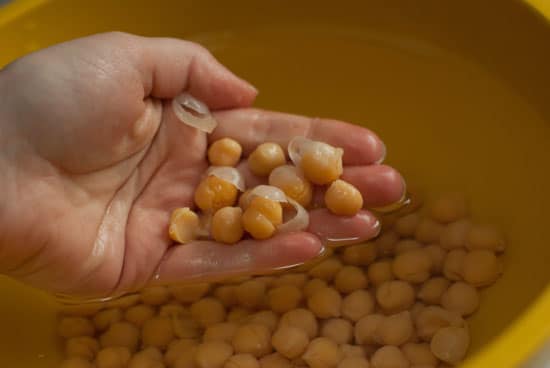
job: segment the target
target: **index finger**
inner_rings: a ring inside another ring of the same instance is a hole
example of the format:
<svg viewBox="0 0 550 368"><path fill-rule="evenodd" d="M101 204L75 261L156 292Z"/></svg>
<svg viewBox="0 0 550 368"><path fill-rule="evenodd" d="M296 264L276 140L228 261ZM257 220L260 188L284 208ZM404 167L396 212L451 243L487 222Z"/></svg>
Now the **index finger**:
<svg viewBox="0 0 550 368"><path fill-rule="evenodd" d="M295 115L250 108L239 109L215 112L215 117L219 123L217 127L209 137L210 142L225 137L230 137L241 143L245 157L260 144L268 141L277 143L286 148L291 139L297 136L302 136L327 143L344 149L344 155L343 160L345 165L363 165L379 163L384 159L386 152L385 146L379 137L371 131L360 126L332 119L311 118Z"/></svg>

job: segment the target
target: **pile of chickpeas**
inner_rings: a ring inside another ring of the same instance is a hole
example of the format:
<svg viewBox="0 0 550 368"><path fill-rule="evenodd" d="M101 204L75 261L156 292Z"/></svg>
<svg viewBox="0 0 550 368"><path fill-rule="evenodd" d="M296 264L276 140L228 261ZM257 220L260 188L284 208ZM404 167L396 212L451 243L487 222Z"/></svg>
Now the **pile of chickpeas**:
<svg viewBox="0 0 550 368"><path fill-rule="evenodd" d="M453 194L441 197L424 205L416 199L400 211L382 217L383 231L375 240L366 243L328 250L322 257L291 270L255 277L236 277L217 284L202 283L146 288L138 295L131 295L99 305L66 307L59 322L58 331L63 340L66 358L62 368L288 368L293 367L334 368L434 368L454 366L463 361L469 348L470 336L466 319L478 310L481 290L495 282L502 272L501 255L506 245L502 234L495 226L472 223L466 201L462 196Z"/></svg>

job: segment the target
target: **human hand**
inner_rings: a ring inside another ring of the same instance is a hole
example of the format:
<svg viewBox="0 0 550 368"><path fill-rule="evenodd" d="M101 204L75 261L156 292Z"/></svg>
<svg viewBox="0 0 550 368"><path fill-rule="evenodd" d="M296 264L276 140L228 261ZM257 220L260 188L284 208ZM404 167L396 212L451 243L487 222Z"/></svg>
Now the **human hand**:
<svg viewBox="0 0 550 368"><path fill-rule="evenodd" d="M304 135L344 148L344 178L362 190L367 207L376 207L399 201L405 190L401 176L392 168L378 164L386 153L382 142L369 130L337 121L307 118L247 108L256 97L256 90L223 67L204 48L192 43L173 39L145 38L119 33L97 35L57 45L22 58L0 71L0 167L3 177L0 183L0 272L55 293L94 297L138 289L152 281L163 282L246 272L257 272L306 261L321 252L321 239L345 235L363 240L374 237L380 229L376 218L366 210L351 218L334 217L325 210L312 211L309 232L283 234L265 241L245 240L233 246L201 241L174 247L166 234L170 213L176 207L193 206L193 192L207 166L206 151L208 141L225 136L233 137L243 144L245 155L261 142L274 141L285 145L293 136ZM203 101L215 112L219 125L210 137L180 122L172 112L170 99L185 90Z"/></svg>

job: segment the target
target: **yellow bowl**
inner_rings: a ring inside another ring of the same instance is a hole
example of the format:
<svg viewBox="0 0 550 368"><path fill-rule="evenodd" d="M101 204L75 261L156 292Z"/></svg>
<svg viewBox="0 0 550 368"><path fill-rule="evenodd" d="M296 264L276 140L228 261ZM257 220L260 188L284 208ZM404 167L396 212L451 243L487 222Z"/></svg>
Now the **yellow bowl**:
<svg viewBox="0 0 550 368"><path fill-rule="evenodd" d="M406 0L325 2L316 0L264 2L250 0L218 1L147 0L75 2L71 0L30 0L16 1L0 10L0 66L31 51L71 38L107 30L119 30L146 35L183 37L203 43L225 64L260 87L258 106L312 115L323 115L363 123L380 133L390 147L389 162L399 168L405 176L430 193L452 189L463 190L472 200L473 212L479 220L497 223L506 230L509 244L504 277L482 294L482 307L472 320L473 347L465 367L516 367L532 358L550 337L550 267L549 197L550 91L550 2L546 0L517 1L513 0L411 1ZM51 367L58 358L54 336L53 307L46 296L0 278L3 295L0 311L3 327L0 332L0 367Z"/></svg>

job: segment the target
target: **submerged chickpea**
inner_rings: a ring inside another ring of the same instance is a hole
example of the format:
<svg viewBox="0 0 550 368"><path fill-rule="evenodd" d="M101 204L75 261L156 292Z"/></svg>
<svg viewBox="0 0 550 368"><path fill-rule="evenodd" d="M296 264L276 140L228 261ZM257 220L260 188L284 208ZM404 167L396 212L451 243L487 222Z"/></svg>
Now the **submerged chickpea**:
<svg viewBox="0 0 550 368"><path fill-rule="evenodd" d="M239 241L243 237L244 231L242 223L242 209L238 207L224 207L215 212L212 218L211 229L212 236L216 241L228 244L233 244Z"/></svg>
<svg viewBox="0 0 550 368"><path fill-rule="evenodd" d="M334 214L344 216L352 216L358 213L363 205L363 199L359 190L349 183L339 179L333 182L329 187L325 193L324 199L326 207Z"/></svg>
<svg viewBox="0 0 550 368"><path fill-rule="evenodd" d="M467 316L475 312L479 305L479 294L476 288L463 282L456 282L447 289L441 296L441 305L446 309L457 313L462 316Z"/></svg>
<svg viewBox="0 0 550 368"><path fill-rule="evenodd" d="M445 362L455 365L461 362L465 356L469 346L469 335L465 328L455 327L445 327L437 331L433 337L430 344L431 350L436 357Z"/></svg>
<svg viewBox="0 0 550 368"><path fill-rule="evenodd" d="M223 368L260 368L260 364L257 359L253 355L249 354L236 354L229 358L224 364Z"/></svg>
<svg viewBox="0 0 550 368"><path fill-rule="evenodd" d="M196 352L195 361L198 368L223 368L225 362L231 357L233 353L233 349L231 345L227 343L218 341L213 341L209 342L206 342L198 346Z"/></svg>
<svg viewBox="0 0 550 368"><path fill-rule="evenodd" d="M173 303L166 304L161 307L160 308L158 314L162 317L178 318L189 317L190 313L189 309L178 303L173 302Z"/></svg>
<svg viewBox="0 0 550 368"><path fill-rule="evenodd" d="M65 344L65 353L67 357L80 357L84 358L88 360L93 360L93 359L99 350L100 346L98 342L95 338L87 336L80 337L74 337L67 340Z"/></svg>
<svg viewBox="0 0 550 368"><path fill-rule="evenodd" d="M359 357L361 358L366 357L366 353L365 349L361 346L349 344L341 344L340 348L344 357Z"/></svg>
<svg viewBox="0 0 550 368"><path fill-rule="evenodd" d="M236 287L235 292L238 303L242 306L248 308L254 308L259 306L263 304L265 299L266 289L265 284L260 281L256 280L250 280L245 282L244 282Z"/></svg>
<svg viewBox="0 0 550 368"><path fill-rule="evenodd" d="M132 324L128 322L117 322L112 324L109 328L105 333L101 335L99 340L102 347L127 347L130 351L134 351L137 349L139 340L140 333L138 328Z"/></svg>
<svg viewBox="0 0 550 368"><path fill-rule="evenodd" d="M120 308L110 308L98 312L94 317L93 320L95 326L98 331L103 331L110 327L113 324L122 320L123 316L122 312Z"/></svg>
<svg viewBox="0 0 550 368"><path fill-rule="evenodd" d="M90 320L82 317L65 317L59 322L58 329L58 333L61 337L66 338L85 336L93 336L95 331L94 326Z"/></svg>
<svg viewBox="0 0 550 368"><path fill-rule="evenodd" d="M279 317L274 311L270 310L264 310L251 315L247 320L248 323L255 323L262 324L269 328L270 331L274 331L277 326L279 321Z"/></svg>
<svg viewBox="0 0 550 368"><path fill-rule="evenodd" d="M336 289L343 293L349 293L359 289L363 289L367 287L368 283L367 277L361 268L354 266L343 266L338 272L335 277L334 281L334 285Z"/></svg>
<svg viewBox="0 0 550 368"><path fill-rule="evenodd" d="M214 142L210 145L207 153L210 164L214 166L236 166L240 160L242 152L242 148L240 144L236 141L230 138L225 137Z"/></svg>
<svg viewBox="0 0 550 368"><path fill-rule="evenodd" d="M198 343L196 346L190 347L180 352L177 357L171 365L168 366L171 368L197 368L197 364L195 358L196 358L196 354L198 350Z"/></svg>
<svg viewBox="0 0 550 368"><path fill-rule="evenodd" d="M283 313L296 308L299 304L302 299L302 291L297 287L293 285L281 285L283 286L276 287L270 290L267 294L267 302L270 308L275 312L279 313Z"/></svg>
<svg viewBox="0 0 550 368"><path fill-rule="evenodd" d="M414 330L414 327L410 312L406 311L400 313L388 316L382 319L378 325L375 333L378 340L384 345L393 345L398 346L403 344L409 340L413 334Z"/></svg>
<svg viewBox="0 0 550 368"><path fill-rule="evenodd" d="M260 360L260 367L263 368L293 368L293 366L290 361L279 353L275 353L264 356Z"/></svg>
<svg viewBox="0 0 550 368"><path fill-rule="evenodd" d="M444 261L443 268L443 274L446 278L450 280L457 281L462 280L463 276L463 272L464 262L466 256L466 252L462 249L453 249L447 253Z"/></svg>
<svg viewBox="0 0 550 368"><path fill-rule="evenodd" d="M355 343L359 345L368 345L379 344L379 338L378 340L377 330L379 326L385 318L385 316L378 314L369 314L361 319L355 324L354 329L354 333Z"/></svg>
<svg viewBox="0 0 550 368"><path fill-rule="evenodd" d="M259 145L248 157L248 165L252 173L259 176L267 176L277 167L285 165L286 161L285 154L281 146L276 143L267 142Z"/></svg>
<svg viewBox="0 0 550 368"><path fill-rule="evenodd" d="M196 338L200 336L201 332L201 325L197 321L193 319L188 316L181 317L170 317L172 321L172 325L173 331L175 336L179 338Z"/></svg>
<svg viewBox="0 0 550 368"><path fill-rule="evenodd" d="M338 344L346 344L351 342L353 337L354 327L349 321L344 319L338 318L333 318L325 321L321 329L321 336L326 337L330 339Z"/></svg>
<svg viewBox="0 0 550 368"><path fill-rule="evenodd" d="M131 353L127 348L121 347L107 347L98 352L96 357L95 362L97 368L126 368L128 364L131 357Z"/></svg>
<svg viewBox="0 0 550 368"><path fill-rule="evenodd" d="M328 286L326 281L316 278L314 278L310 280L304 285L303 292L305 297L308 298L312 295L317 291Z"/></svg>
<svg viewBox="0 0 550 368"><path fill-rule="evenodd" d="M142 331L142 342L144 346L150 346L154 347L163 348L167 346L174 337L173 325L171 319L167 317L155 317L148 320L143 324Z"/></svg>
<svg viewBox="0 0 550 368"><path fill-rule="evenodd" d="M308 276L303 273L287 273L289 274L284 274L273 280L270 286L274 287L286 285L292 285L302 289L308 280Z"/></svg>
<svg viewBox="0 0 550 368"><path fill-rule="evenodd" d="M450 326L459 327L464 326L464 320L457 314L451 311L442 308L438 306L426 306L416 313L415 322L417 336L426 341L430 341L436 332L441 328Z"/></svg>
<svg viewBox="0 0 550 368"><path fill-rule="evenodd" d="M227 321L230 322L235 322L239 323L243 322L247 320L251 314L251 312L249 309L241 307L235 307L231 309L227 315Z"/></svg>
<svg viewBox="0 0 550 368"><path fill-rule="evenodd" d="M501 267L497 258L493 252L486 250L475 250L468 253L464 256L463 267L463 277L466 282L474 286L479 287L487 286L495 282L501 272Z"/></svg>
<svg viewBox="0 0 550 368"><path fill-rule="evenodd" d="M311 341L302 357L309 367L314 368L319 368L336 367L342 358L342 354L337 344L333 341L324 337L318 337Z"/></svg>
<svg viewBox="0 0 550 368"><path fill-rule="evenodd" d="M231 343L233 337L238 327L238 324L233 322L222 322L217 324L211 325L206 329L202 338L204 342L209 341L221 341Z"/></svg>
<svg viewBox="0 0 550 368"><path fill-rule="evenodd" d="M368 268L367 275L370 281L374 286L378 286L387 281L390 281L394 279L392 268L392 261L388 260L381 260L371 264Z"/></svg>
<svg viewBox="0 0 550 368"><path fill-rule="evenodd" d="M194 200L197 206L204 212L214 212L221 208L229 206L233 206L236 202L238 191L238 189L231 183L215 176L210 175L199 183L194 195Z"/></svg>
<svg viewBox="0 0 550 368"><path fill-rule="evenodd" d="M182 303L191 303L196 301L202 298L210 289L210 284L206 283L192 283L194 284L175 285L168 287L173 296L176 300Z"/></svg>
<svg viewBox="0 0 550 368"><path fill-rule="evenodd" d="M272 352L271 337L271 332L268 327L262 324L253 323L240 326L236 331L232 339L232 344L236 353L248 353L253 355L256 357L261 357Z"/></svg>
<svg viewBox="0 0 550 368"><path fill-rule="evenodd" d="M179 243L184 244L189 242L197 238L197 234L200 228L200 221L198 215L187 207L183 208L177 208L172 213L169 228L169 235L171 239Z"/></svg>
<svg viewBox="0 0 550 368"><path fill-rule="evenodd" d="M282 315L279 322L279 326L287 326L296 327L301 329L305 331L310 339L314 338L318 332L318 324L315 316L310 310L302 308L298 308Z"/></svg>
<svg viewBox="0 0 550 368"><path fill-rule="evenodd" d="M124 314L124 319L129 322L139 327L141 327L145 321L151 318L155 315L155 310L151 305L138 304L140 305L133 306L126 310Z"/></svg>
<svg viewBox="0 0 550 368"><path fill-rule="evenodd" d="M242 216L242 221L244 229L253 237L256 239L266 239L272 236L275 232L278 225L282 224L283 218L283 213L281 204L272 200L261 197L254 197Z"/></svg>
<svg viewBox="0 0 550 368"><path fill-rule="evenodd" d="M429 344L425 343L407 343L400 348L413 367L418 366L427 366L436 367L438 363L438 359L435 357L431 351Z"/></svg>
<svg viewBox="0 0 550 368"><path fill-rule="evenodd" d="M401 236L406 237L410 237L414 236L416 230L421 220L421 216L417 213L412 213L404 216L396 220L394 226L395 231Z"/></svg>
<svg viewBox="0 0 550 368"><path fill-rule="evenodd" d="M467 235L466 242L466 247L471 250L481 250L481 249L499 252L503 251L505 248L505 242L503 234L495 226L487 225L473 225L470 229Z"/></svg>
<svg viewBox="0 0 550 368"><path fill-rule="evenodd" d="M153 305L161 305L166 303L170 298L170 292L166 287L162 286L156 286L154 287L149 287L144 289L140 292L141 300L144 304Z"/></svg>
<svg viewBox="0 0 550 368"><path fill-rule="evenodd" d="M339 317L341 313L341 306L342 298L340 294L334 288L328 287L327 288L321 289L316 292L310 297L308 298L307 303L308 308L319 318L324 318Z"/></svg>
<svg viewBox="0 0 550 368"><path fill-rule="evenodd" d="M350 320L355 322L359 320L365 316L373 312L375 306L375 302L373 297L368 291L364 290L356 290L344 298L341 305L341 312L342 316Z"/></svg>
<svg viewBox="0 0 550 368"><path fill-rule="evenodd" d="M278 328L273 335L271 341L274 349L281 354L289 359L293 359L301 355L307 347L309 343L309 337L306 331L299 328L286 325L283 325Z"/></svg>
<svg viewBox="0 0 550 368"><path fill-rule="evenodd" d="M468 235L472 226L470 219L462 219L451 223L445 226L441 232L439 242L442 248L449 250L465 247Z"/></svg>
<svg viewBox="0 0 550 368"><path fill-rule="evenodd" d="M129 361L128 368L164 368L163 357L161 352L157 349L152 347L141 351L134 355Z"/></svg>
<svg viewBox="0 0 550 368"><path fill-rule="evenodd" d="M376 291L376 299L383 310L389 313L394 313L406 310L413 305L415 298L415 292L412 286L407 282L399 280L394 280L385 282L378 287Z"/></svg>
<svg viewBox="0 0 550 368"><path fill-rule="evenodd" d="M213 296L219 300L226 308L231 307L237 304L236 286L232 285L219 285L213 292Z"/></svg>
<svg viewBox="0 0 550 368"><path fill-rule="evenodd" d="M421 283L425 281L429 278L432 267L432 261L430 255L422 248L420 249L414 249L396 256L392 264L392 270L396 277L402 280L414 283Z"/></svg>
<svg viewBox="0 0 550 368"><path fill-rule="evenodd" d="M457 193L449 193L434 200L429 206L429 212L432 219L441 223L451 223L467 216L468 212L468 205L464 195Z"/></svg>
<svg viewBox="0 0 550 368"><path fill-rule="evenodd" d="M420 242L426 244L431 243L438 242L444 227L440 224L429 218L425 218L420 221L417 227L415 233L415 239Z"/></svg>
<svg viewBox="0 0 550 368"><path fill-rule="evenodd" d="M195 339L177 339L179 340L174 340L169 344L166 352L164 356L164 361L168 367L172 367L177 360L182 356L189 355L189 353L193 352L193 359L194 357L194 351L199 344L199 342Z"/></svg>
<svg viewBox="0 0 550 368"><path fill-rule="evenodd" d="M412 250L416 250L422 248L422 244L417 241L413 239L403 239L399 241L395 244L394 252L393 250L394 255L399 255Z"/></svg>
<svg viewBox="0 0 550 368"><path fill-rule="evenodd" d="M284 165L276 168L269 174L269 185L280 188L286 195L294 200L304 207L309 206L311 202L313 193L312 185L295 166L289 165Z"/></svg>
<svg viewBox="0 0 550 368"><path fill-rule="evenodd" d="M85 358L79 357L69 357L61 363L60 368L95 368L95 367L90 361Z"/></svg>
<svg viewBox="0 0 550 368"><path fill-rule="evenodd" d="M369 364L367 359L363 357L346 357L338 364L337 368L369 368Z"/></svg>
<svg viewBox="0 0 550 368"><path fill-rule="evenodd" d="M435 277L426 281L420 288L417 295L418 299L427 304L431 304L436 305L440 303L441 297L449 287L450 281L442 277Z"/></svg>
<svg viewBox="0 0 550 368"><path fill-rule="evenodd" d="M214 324L224 321L226 314L225 308L222 303L218 300L210 297L206 297L192 304L190 309L192 318L199 323L203 327L207 327Z"/></svg>
<svg viewBox="0 0 550 368"><path fill-rule="evenodd" d="M332 281L332 280L337 273L343 266L342 262L338 258L334 257L330 257L310 269L309 274L310 276L321 279L328 282Z"/></svg>
<svg viewBox="0 0 550 368"><path fill-rule="evenodd" d="M432 270L431 270L433 274L441 274L443 270L444 263L447 252L438 245L436 244L431 244L424 247L424 249L430 257L432 262Z"/></svg>
<svg viewBox="0 0 550 368"><path fill-rule="evenodd" d="M349 265L358 266L366 266L370 264L375 261L377 254L376 247L374 243L367 243L365 244L360 244L356 245L346 246L343 251L341 257L344 262Z"/></svg>
<svg viewBox="0 0 550 368"><path fill-rule="evenodd" d="M384 346L375 351L371 359L371 364L372 368L409 368L410 364L403 353L400 349L394 346Z"/></svg>
<svg viewBox="0 0 550 368"><path fill-rule="evenodd" d="M399 240L399 235L394 231L389 231L382 234L376 239L375 243L377 248L377 252L382 256L389 256L393 254L396 244Z"/></svg>

